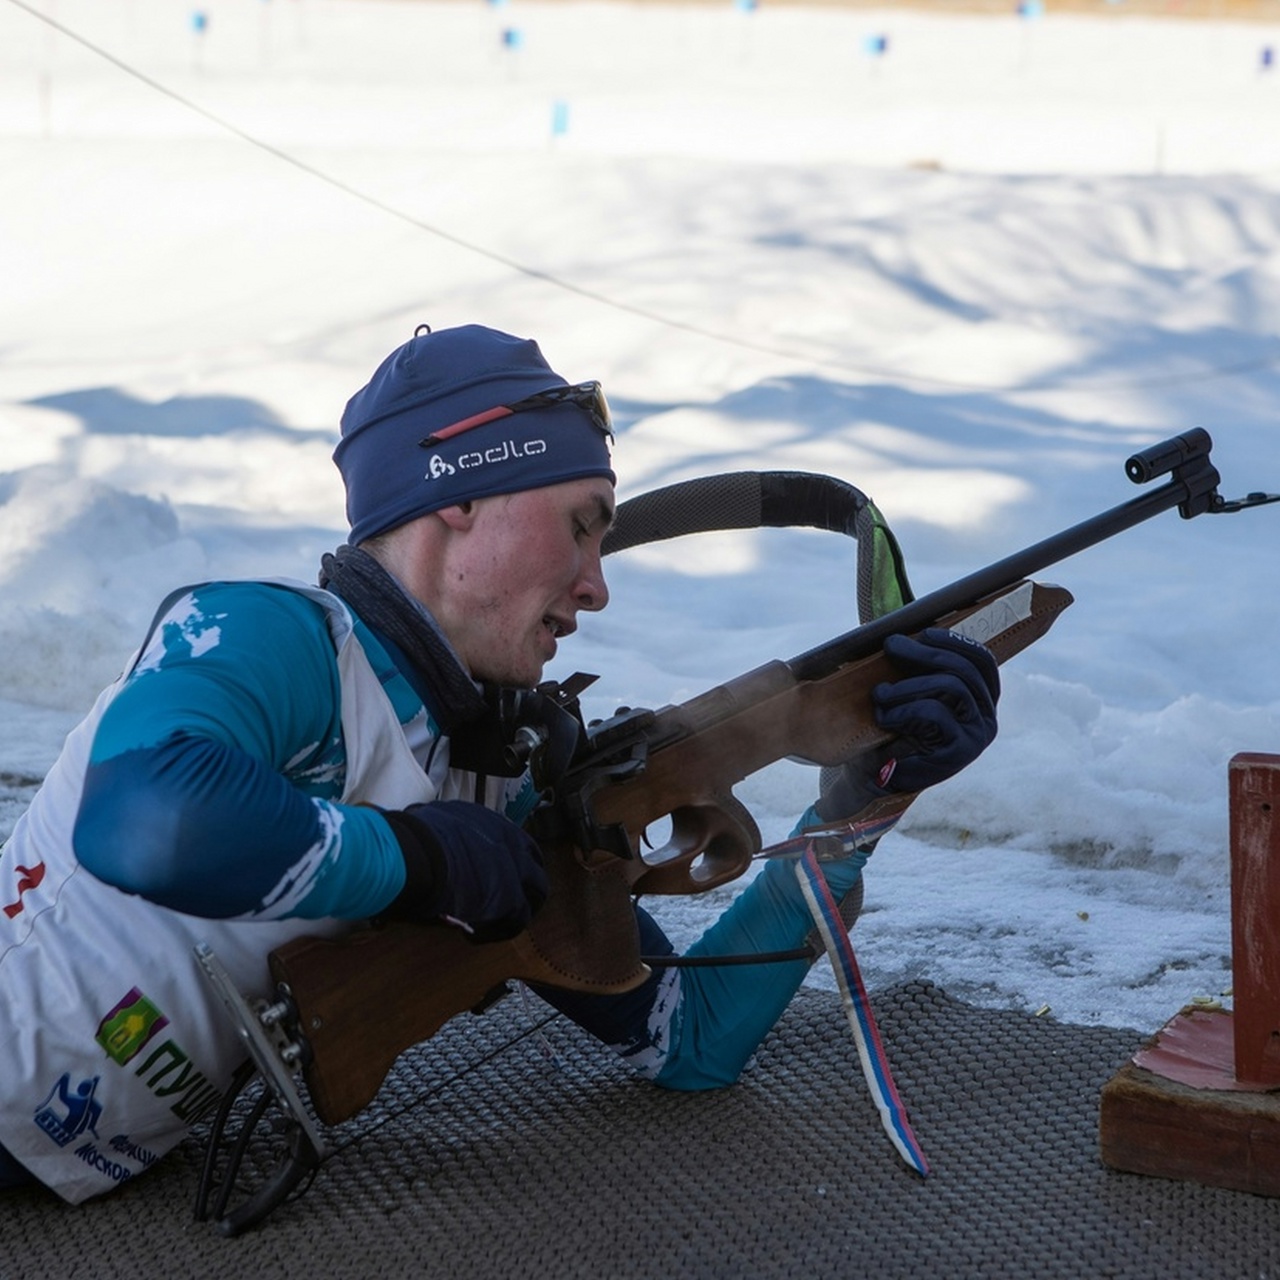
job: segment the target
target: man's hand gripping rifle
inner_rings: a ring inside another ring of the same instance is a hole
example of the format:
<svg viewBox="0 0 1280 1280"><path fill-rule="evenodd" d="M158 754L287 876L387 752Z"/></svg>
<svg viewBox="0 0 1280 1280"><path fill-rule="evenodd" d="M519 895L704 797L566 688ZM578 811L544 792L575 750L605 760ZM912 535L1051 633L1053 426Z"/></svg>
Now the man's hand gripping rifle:
<svg viewBox="0 0 1280 1280"><path fill-rule="evenodd" d="M834 767L883 750L890 737L874 723L870 690L894 674L882 649L887 637L941 626L981 642L1002 662L1044 634L1072 599L1067 590L1030 581L1034 573L1175 506L1183 517L1240 510L1280 498L1257 493L1230 503L1219 496L1207 432L1195 430L1133 455L1124 470L1136 485L1170 476L1156 488L786 661L773 661L685 702L656 711L625 710L584 730L569 768L549 792L531 827L546 857L550 895L528 929L510 941L476 944L449 926L394 924L360 930L339 942L304 937L269 957L277 1000L250 1008L218 974L216 957L200 956L240 1024L243 1039L295 1126L291 1157L271 1186L219 1223L229 1234L263 1217L321 1156L321 1142L292 1083L300 1066L317 1116L330 1126L345 1121L371 1102L401 1051L428 1038L457 1013L484 1007L514 979L601 993L627 992L646 979L632 904L634 894L697 894L739 877L761 850L761 833L732 788L744 778L784 756ZM527 759L537 780L545 735L526 725L515 740L520 769ZM586 685L576 680L540 691L576 714L576 695ZM873 817L891 817L906 809L916 793L885 796ZM645 831L669 819L671 835L659 849L645 850Z"/></svg>

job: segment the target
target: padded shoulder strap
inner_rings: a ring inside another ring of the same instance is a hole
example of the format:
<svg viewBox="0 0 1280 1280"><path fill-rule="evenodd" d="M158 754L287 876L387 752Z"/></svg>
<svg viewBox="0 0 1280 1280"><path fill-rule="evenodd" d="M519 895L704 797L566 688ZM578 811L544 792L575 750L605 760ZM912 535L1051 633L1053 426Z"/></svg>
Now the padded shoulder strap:
<svg viewBox="0 0 1280 1280"><path fill-rule="evenodd" d="M868 496L846 482L821 474L779 471L726 473L678 483L642 494L621 503L602 549L606 555L644 544L700 532L763 527L813 527L857 538L857 597L859 621L864 623L913 600L899 543Z"/></svg>

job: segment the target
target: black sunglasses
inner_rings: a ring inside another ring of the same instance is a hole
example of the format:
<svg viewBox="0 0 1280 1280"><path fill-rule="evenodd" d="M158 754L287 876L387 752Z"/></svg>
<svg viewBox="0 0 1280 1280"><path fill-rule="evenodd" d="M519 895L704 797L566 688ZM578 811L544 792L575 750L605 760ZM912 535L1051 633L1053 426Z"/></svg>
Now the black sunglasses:
<svg viewBox="0 0 1280 1280"><path fill-rule="evenodd" d="M429 448L473 428L522 412L569 403L586 413L595 427L612 440L613 435L610 411L601 385L597 380L578 384L551 388L531 395L513 403L488 409L435 431L419 442L419 447Z"/></svg>

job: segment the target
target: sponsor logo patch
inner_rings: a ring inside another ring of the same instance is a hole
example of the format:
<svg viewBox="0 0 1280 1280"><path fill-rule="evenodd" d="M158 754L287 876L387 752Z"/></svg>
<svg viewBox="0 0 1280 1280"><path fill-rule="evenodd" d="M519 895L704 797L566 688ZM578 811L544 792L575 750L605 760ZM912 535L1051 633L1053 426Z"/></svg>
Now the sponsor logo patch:
<svg viewBox="0 0 1280 1280"><path fill-rule="evenodd" d="M72 1089L70 1073L64 1073L35 1112L34 1119L38 1127L58 1145L63 1148L86 1132L99 1136L95 1127L102 1114L102 1107L95 1097L100 1078L96 1076L83 1080Z"/></svg>
<svg viewBox="0 0 1280 1280"><path fill-rule="evenodd" d="M154 1096L165 1101L173 1113L186 1124L192 1124L215 1107L222 1095L195 1066L185 1051L170 1036L156 1041L157 1034L169 1025L169 1018L139 988L133 987L101 1021L94 1037L110 1058L122 1067L128 1065ZM140 1059L136 1068L131 1067L135 1059Z"/></svg>
<svg viewBox="0 0 1280 1280"><path fill-rule="evenodd" d="M99 1023L95 1038L110 1058L120 1065L126 1065L156 1033L168 1025L168 1018L135 986L123 998Z"/></svg>
<svg viewBox="0 0 1280 1280"><path fill-rule="evenodd" d="M22 898L26 893L39 887L45 875L45 866L43 862L37 862L34 867L16 866L16 871L20 873L16 888L17 896L14 902L4 905L2 909L6 917L13 919L24 910Z"/></svg>

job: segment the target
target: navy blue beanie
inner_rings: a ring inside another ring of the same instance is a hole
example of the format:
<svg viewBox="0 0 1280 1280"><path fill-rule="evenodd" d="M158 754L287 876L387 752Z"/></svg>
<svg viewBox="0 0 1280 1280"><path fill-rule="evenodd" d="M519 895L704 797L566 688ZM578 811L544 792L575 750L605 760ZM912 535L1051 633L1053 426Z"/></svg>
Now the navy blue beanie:
<svg viewBox="0 0 1280 1280"><path fill-rule="evenodd" d="M356 544L433 511L475 499L536 488L599 475L617 483L610 464L608 436L585 409L569 401L517 412L464 429L437 442L427 443L432 434L541 392L569 385L546 362L536 344L476 324L432 332L422 331L383 362L367 385L349 400L341 420L342 437L333 454L346 488L351 544Z"/></svg>

